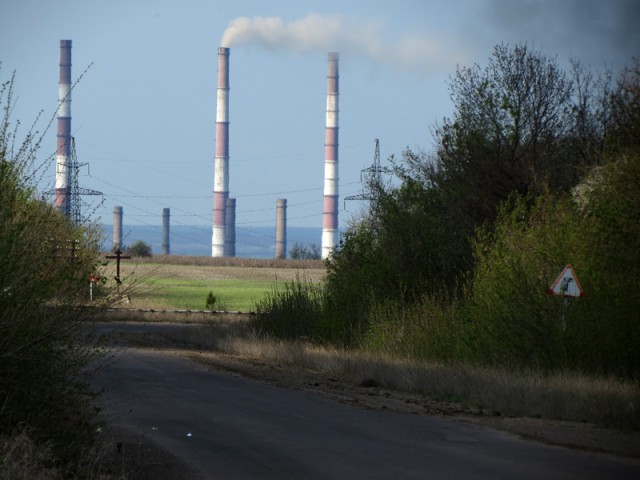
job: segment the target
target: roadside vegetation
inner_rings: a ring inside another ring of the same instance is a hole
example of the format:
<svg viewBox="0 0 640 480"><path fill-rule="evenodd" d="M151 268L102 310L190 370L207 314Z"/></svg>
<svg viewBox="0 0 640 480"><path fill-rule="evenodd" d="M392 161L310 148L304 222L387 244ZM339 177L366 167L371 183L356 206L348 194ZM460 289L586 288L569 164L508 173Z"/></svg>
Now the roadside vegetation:
<svg viewBox="0 0 640 480"><path fill-rule="evenodd" d="M508 386L524 406L533 395L524 391L515 394L516 386L528 378L545 390L574 377L588 383L618 385L627 392L627 427L640 428L640 326L637 313L640 309L640 75L639 61L616 76L596 76L575 61L570 71L563 71L555 60L521 45L498 45L485 66L460 67L448 84L456 113L433 128L435 153L404 151L400 159L390 158L400 182L398 186L368 185L375 196L366 215L351 225L327 264L327 278L321 289L302 283L281 285L259 304L255 326L263 335L288 340L300 338L322 345L410 362L425 362L453 370L508 372ZM547 294L550 285L568 263L572 264L587 295L567 302ZM474 398L487 392L470 387L464 398ZM529 414L546 414L532 407Z"/></svg>
<svg viewBox="0 0 640 480"><path fill-rule="evenodd" d="M230 317L217 319L198 329L186 329L180 333L173 332L171 338L158 339L154 345L170 344L180 348L193 348L200 352L209 350L280 365L291 365L298 368L322 373L327 379L333 379L353 386L402 392L435 401L448 408L434 413L462 412L491 417L521 417L592 423L627 431L640 429L638 410L639 391L635 381L611 377L600 377L567 371L548 373L534 370L516 371L506 368L486 367L460 363L450 364L356 349L322 345L301 339L287 340L257 334L253 320Z"/></svg>
<svg viewBox="0 0 640 480"><path fill-rule="evenodd" d="M0 85L0 104L3 108L0 122L0 478L64 478L80 474L78 465L83 461L83 452L90 448L94 431L91 401L92 397L80 373L95 351L81 337L80 325L85 315L81 306L86 299L88 279L97 267L97 238L90 227L77 226L39 197L35 189L38 177L50 157L39 163L35 155L48 128L41 133L32 129L19 139L19 124L11 125L9 117L12 106L13 77Z"/></svg>

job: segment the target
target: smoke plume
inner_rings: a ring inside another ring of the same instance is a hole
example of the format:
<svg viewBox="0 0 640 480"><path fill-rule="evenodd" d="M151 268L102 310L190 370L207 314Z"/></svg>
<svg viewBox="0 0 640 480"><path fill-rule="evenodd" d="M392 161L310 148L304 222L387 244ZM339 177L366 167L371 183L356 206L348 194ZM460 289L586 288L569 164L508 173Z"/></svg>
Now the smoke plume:
<svg viewBox="0 0 640 480"><path fill-rule="evenodd" d="M381 63L402 70L430 72L443 69L447 70L461 60L457 54L445 46L446 42L429 38L422 33L407 34L392 42L385 41L381 25L371 22L348 22L340 15L322 15L313 13L301 18L287 23L281 17L241 17L231 20L221 39L221 46L259 46L263 48L298 54L335 51L348 54L362 56L377 63Z"/></svg>

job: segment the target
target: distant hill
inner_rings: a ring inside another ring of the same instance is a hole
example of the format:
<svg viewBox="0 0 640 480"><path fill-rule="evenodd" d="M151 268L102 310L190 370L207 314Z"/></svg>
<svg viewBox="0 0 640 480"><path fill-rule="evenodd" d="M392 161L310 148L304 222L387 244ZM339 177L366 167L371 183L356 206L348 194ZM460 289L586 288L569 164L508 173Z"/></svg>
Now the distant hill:
<svg viewBox="0 0 640 480"><path fill-rule="evenodd" d="M208 226L172 226L170 230L170 253L176 255L211 256L211 244L212 228ZM275 229L271 227L248 227L236 227L236 256L250 258L273 258L275 254ZM153 254L162 254L162 226L123 225L123 244L129 245L136 241L141 240L151 245ZM287 232L287 255L292 246L297 242L309 247L314 244L321 247L322 228L296 227L288 227ZM113 225L103 225L104 236L102 245L104 250L110 250L112 246L113 234Z"/></svg>

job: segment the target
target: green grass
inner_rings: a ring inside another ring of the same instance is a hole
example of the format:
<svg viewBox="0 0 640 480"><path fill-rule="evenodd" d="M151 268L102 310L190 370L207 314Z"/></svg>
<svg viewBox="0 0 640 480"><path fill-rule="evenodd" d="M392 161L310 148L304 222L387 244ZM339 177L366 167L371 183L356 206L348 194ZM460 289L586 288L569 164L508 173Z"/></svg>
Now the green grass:
<svg viewBox="0 0 640 480"><path fill-rule="evenodd" d="M255 304L260 301L278 284L301 278L306 282L321 282L325 275L325 269L317 262L308 261L304 263L294 261L253 259L196 257L178 257L166 256L159 259L136 259L122 265L121 274L123 285L120 291L128 297L127 307L134 308L206 310L207 306L207 298L210 290L217 300L214 310L240 311L244 312L255 311ZM115 263L107 265L101 276L111 282L115 275Z"/></svg>
<svg viewBox="0 0 640 480"><path fill-rule="evenodd" d="M130 297L134 306L183 309L205 310L207 296L211 290L217 300L214 310L245 311L254 311L256 302L260 301L272 288L274 282L267 280L242 280L236 279L212 280L199 280L156 278L147 278L139 281Z"/></svg>

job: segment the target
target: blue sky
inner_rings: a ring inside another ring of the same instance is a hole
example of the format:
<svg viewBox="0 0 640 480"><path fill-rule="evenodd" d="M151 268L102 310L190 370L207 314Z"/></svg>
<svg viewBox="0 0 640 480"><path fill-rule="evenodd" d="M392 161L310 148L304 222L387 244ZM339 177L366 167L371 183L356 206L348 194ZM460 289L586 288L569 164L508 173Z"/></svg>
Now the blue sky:
<svg viewBox="0 0 640 480"><path fill-rule="evenodd" d="M340 225L345 226L361 205L350 201L344 211L342 198L360 192L360 171L372 163L375 138L380 140L382 161L408 147L429 152L433 147L429 129L452 111L446 82L458 65L484 64L496 44L523 42L566 65L570 57L576 57L597 72L607 67L617 71L639 53L640 35L635 24L640 17L640 2L633 0L350 0L123 1L67 0L2 0L0 36L1 80L6 80L16 70L15 98L12 115L24 132L42 109L43 115L37 127L42 131L57 108L59 39L72 39L73 79L92 65L72 92L72 130L79 162L90 164L81 171L80 186L104 192L104 203L95 209L92 217L111 224L114 205L124 206L124 224L161 225L162 208L171 207L172 225L211 225L215 134L217 50L228 26L245 16L251 30L267 17L276 29L298 32L299 38L272 42L249 35L234 40L230 46L230 196L237 198L237 228L275 225L276 198L288 198L288 225L320 228L322 215L327 49L340 51ZM45 137L38 159L48 164L40 188L44 191L54 186L55 121Z"/></svg>

